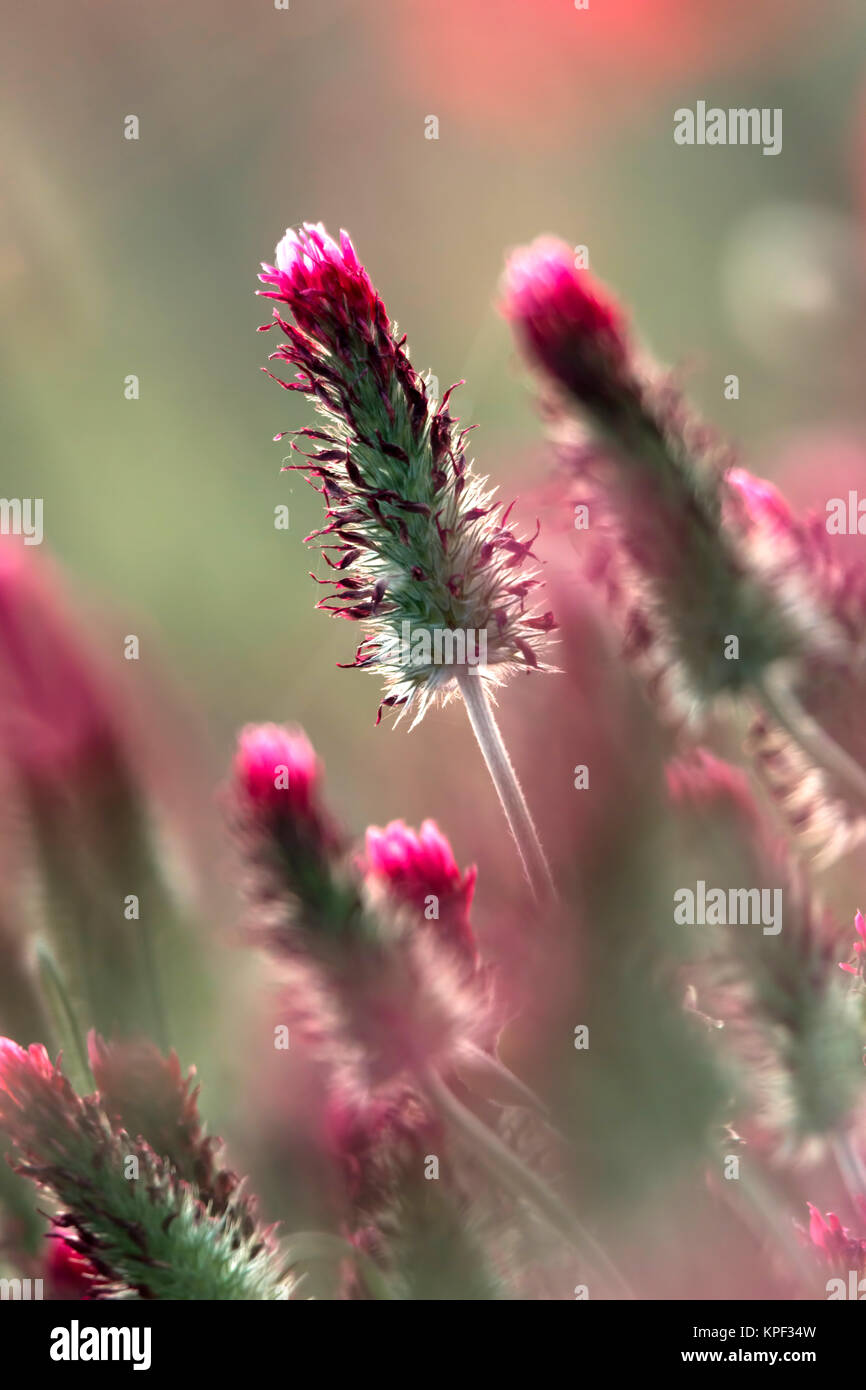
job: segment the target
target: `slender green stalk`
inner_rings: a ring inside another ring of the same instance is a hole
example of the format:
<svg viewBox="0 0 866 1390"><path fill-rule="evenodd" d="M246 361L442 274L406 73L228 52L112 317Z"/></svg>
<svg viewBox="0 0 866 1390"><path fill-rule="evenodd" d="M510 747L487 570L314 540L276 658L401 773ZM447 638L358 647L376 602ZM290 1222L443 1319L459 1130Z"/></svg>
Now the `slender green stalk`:
<svg viewBox="0 0 866 1390"><path fill-rule="evenodd" d="M514 1196L528 1201L550 1229L559 1239L568 1243L577 1254L588 1263L586 1251L591 1251L597 1263L628 1299L637 1297L628 1282L595 1238L577 1219L568 1207L510 1148L460 1101L436 1073L430 1072L425 1079L425 1084L432 1100L461 1139L472 1156L484 1165L495 1179Z"/></svg>
<svg viewBox="0 0 866 1390"><path fill-rule="evenodd" d="M816 765L830 774L853 793L860 802L866 804L866 771L837 744L805 709L797 698L787 677L771 669L756 682L761 699L768 713L798 746Z"/></svg>
<svg viewBox="0 0 866 1390"><path fill-rule="evenodd" d="M862 1220L863 1216L862 1204L866 1199L866 1175L861 1161L847 1135L841 1134L834 1137L831 1145L834 1157L853 1212L858 1220Z"/></svg>
<svg viewBox="0 0 866 1390"><path fill-rule="evenodd" d="M93 1081L83 1031L54 957L44 943L37 947L37 970L45 1003L64 1057L64 1069L75 1087L82 1095L93 1090Z"/></svg>
<svg viewBox="0 0 866 1390"><path fill-rule="evenodd" d="M736 1181L723 1181L722 1186L725 1198L732 1210L750 1231L758 1243L769 1253L775 1251L784 1257L791 1271L796 1274L804 1289L812 1291L815 1279L815 1265L797 1238L793 1221L771 1185L752 1169L750 1164L744 1163L740 1178Z"/></svg>
<svg viewBox="0 0 866 1390"><path fill-rule="evenodd" d="M291 1271L296 1265L310 1263L320 1260L337 1263L348 1258L354 1262L367 1290L375 1301L392 1301L395 1296L386 1278L369 1255L343 1238L326 1232L313 1231L292 1233L284 1244L284 1253L288 1257L286 1271Z"/></svg>
<svg viewBox="0 0 866 1390"><path fill-rule="evenodd" d="M471 725L499 798L518 851L525 874L536 899L541 900L556 896L552 874L527 804L494 716L483 682L476 668L460 667L455 672Z"/></svg>

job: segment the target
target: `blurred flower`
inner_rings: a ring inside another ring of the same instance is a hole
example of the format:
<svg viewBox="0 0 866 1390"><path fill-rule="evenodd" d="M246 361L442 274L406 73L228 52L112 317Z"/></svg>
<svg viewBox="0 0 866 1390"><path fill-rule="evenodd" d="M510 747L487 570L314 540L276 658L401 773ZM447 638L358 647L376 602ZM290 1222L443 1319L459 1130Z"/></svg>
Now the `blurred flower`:
<svg viewBox="0 0 866 1390"><path fill-rule="evenodd" d="M114 1127L124 1129L133 1139L143 1139L156 1154L170 1162L178 1177L194 1186L202 1203L216 1216L231 1208L246 1236L255 1230L254 1202L240 1193L237 1175L220 1167L216 1160L222 1141L206 1135L198 1110L199 1085L193 1086L195 1067L184 1077L176 1051L164 1056L155 1045L144 1039L107 1042L91 1031L88 1040L88 1054L101 1105Z"/></svg>
<svg viewBox="0 0 866 1390"><path fill-rule="evenodd" d="M514 326L518 339L530 357L534 359L573 396L593 409L616 409L632 388L629 352L621 312L586 270L577 266L574 248L553 237L540 237L529 246L513 252L508 260L503 283L502 311Z"/></svg>
<svg viewBox="0 0 866 1390"><path fill-rule="evenodd" d="M250 939L264 946L277 961L286 990L286 1006L312 1053L360 1089L441 1063L463 1044L488 1035L491 1024L485 983L465 972L465 921L456 910L462 894L465 915L472 880L452 876L441 844L425 841L425 854L436 852L437 883L455 900L441 936L420 928L414 884L409 906L404 893L370 893L360 864L343 849L343 839L319 804L318 787L313 780L314 755L301 735L269 727L267 745L277 749L285 768L300 747L300 762L310 775L297 799L292 797L290 771L287 787L272 791L270 753L265 760L265 796L251 796L250 787L259 788L260 760L253 760L257 775L251 780L246 748L260 749L262 740L249 728L242 733L231 799L242 865ZM459 958L449 949L454 932L464 932L464 956ZM378 869L384 867L386 853L380 845L375 852Z"/></svg>
<svg viewBox="0 0 866 1390"><path fill-rule="evenodd" d="M773 485L736 468L729 473L727 504L731 524L737 526L751 564L762 571L779 607L797 616L803 642L794 677L798 700L835 745L862 767L866 765L866 749L860 713L866 676L866 567L848 551L838 551L822 517L810 513L799 518ZM831 862L866 837L866 818L861 799L851 796L849 784L797 743L771 719L759 714L750 729L749 748L768 787L791 828L825 864Z"/></svg>
<svg viewBox="0 0 866 1390"><path fill-rule="evenodd" d="M248 1205L236 1210L230 1203L219 1216L208 1209L193 1186L179 1177L168 1160L112 1124L96 1096L80 1098L40 1044L25 1050L9 1039L0 1039L0 1125L15 1145L17 1171L56 1196L63 1209L53 1220L58 1230L75 1230L78 1250L94 1267L106 1294L135 1291L142 1298L183 1299L285 1299L290 1289L280 1278L270 1232L247 1228Z"/></svg>
<svg viewBox="0 0 866 1390"><path fill-rule="evenodd" d="M440 1299L494 1299L502 1296L502 1287L495 1274L490 1232L483 1228L481 1212L461 1175L452 1174L448 1183L428 1179L425 1170L431 1162L448 1163L448 1139L440 1120L417 1091L399 1083L362 1102L336 1088L331 1098L327 1118L327 1142L346 1184L346 1237L384 1270L398 1297L411 1300ZM344 1287L344 1298L363 1296L355 1276Z"/></svg>
<svg viewBox="0 0 866 1390"><path fill-rule="evenodd" d="M626 644L655 688L663 688L675 722L686 722L722 691L738 691L756 683L769 665L800 650L802 616L796 607L786 607L725 520L727 454L711 431L691 415L674 383L626 339L623 320L576 262L569 246L546 238L512 255L505 277L505 309L530 360L556 389L549 409L562 454L593 499L594 523L586 544L586 573L609 592L621 617ZM592 439L582 436L575 412L585 419ZM735 660L728 649L732 635L738 644Z"/></svg>
<svg viewBox="0 0 866 1390"><path fill-rule="evenodd" d="M27 780L59 787L71 777L80 777L95 765L115 762L120 754L114 704L83 641L61 599L61 586L49 563L16 537L0 537L0 736L3 754Z"/></svg>
<svg viewBox="0 0 866 1390"><path fill-rule="evenodd" d="M286 837L285 850L289 850L288 840L293 840L295 852L327 854L339 850L341 841L340 833L318 804L321 769L311 744L301 730L267 724L246 726L240 734L235 761L235 784L251 816L274 827L274 832Z"/></svg>
<svg viewBox="0 0 866 1390"><path fill-rule="evenodd" d="M810 1213L809 1228L809 1237L814 1247L821 1252L828 1264L846 1272L854 1268L859 1274L866 1272L866 1241L853 1236L834 1213L828 1212L825 1217L812 1203L807 1203Z"/></svg>
<svg viewBox="0 0 866 1390"><path fill-rule="evenodd" d="M256 935L263 933L270 946L290 955L297 946L305 953L304 935L322 944L328 936L341 934L357 909L357 892L351 881L340 882L344 836L321 804L319 763L303 731L272 725L244 727L239 737L230 790L230 812L249 879L249 900L256 908L249 925Z"/></svg>
<svg viewBox="0 0 866 1390"><path fill-rule="evenodd" d="M837 969L843 936L837 923L817 899L800 864L764 823L743 775L703 753L673 768L668 776L681 814L700 841L702 872L709 881L708 863L718 883L749 884L747 891L776 893L777 917L770 932L762 909L760 922L728 918L716 934L697 978L708 1013L725 1024L720 1043L736 1061L753 1109L778 1138L794 1146L832 1135L847 1124L862 1084L862 1042L860 1022L848 1004Z"/></svg>
<svg viewBox="0 0 866 1390"><path fill-rule="evenodd" d="M274 309L275 322L288 339L271 356L298 368L296 381L281 385L310 395L323 419L324 429L298 431L316 445L304 464L293 465L317 479L327 507L322 548L335 592L318 606L368 628L352 664L378 673L386 684L382 707L416 705L415 723L433 700L454 694L456 666L477 664L494 684L515 670L536 668L554 617L527 609L527 597L536 585L531 540L520 539L507 524L511 508L504 509L472 471L464 453L468 430L459 430L448 410L449 390L438 404L429 394L429 383L412 368L405 346L344 231L336 244L321 226L306 225L287 234L277 249L277 266L264 265L263 282L275 288L258 293L286 305L294 320L293 327Z"/></svg>
<svg viewBox="0 0 866 1390"><path fill-rule="evenodd" d="M861 939L853 944L853 951L856 963L840 963L840 968L850 974L862 977L866 961L866 921L859 909L855 915L854 925L858 936Z"/></svg>
<svg viewBox="0 0 866 1390"><path fill-rule="evenodd" d="M393 821L384 828L370 827L366 833L366 866L369 879L386 887L395 899L414 909L421 920L436 922L436 937L445 941L473 965L477 962L477 950L469 916L477 875L474 865L461 875L449 842L432 820L425 820L417 833L400 821Z"/></svg>
<svg viewBox="0 0 866 1390"><path fill-rule="evenodd" d="M92 1299L101 1279L98 1272L87 1257L83 1255L73 1242L55 1235L50 1241L49 1251L44 1264L44 1276L52 1299L65 1301Z"/></svg>
<svg viewBox="0 0 866 1390"><path fill-rule="evenodd" d="M258 726L250 725L241 733L236 765L239 778L243 782L252 801L263 807L279 811L290 800L293 813L306 819L310 818L311 801L318 775L317 762L311 744L301 732L290 733L273 724Z"/></svg>

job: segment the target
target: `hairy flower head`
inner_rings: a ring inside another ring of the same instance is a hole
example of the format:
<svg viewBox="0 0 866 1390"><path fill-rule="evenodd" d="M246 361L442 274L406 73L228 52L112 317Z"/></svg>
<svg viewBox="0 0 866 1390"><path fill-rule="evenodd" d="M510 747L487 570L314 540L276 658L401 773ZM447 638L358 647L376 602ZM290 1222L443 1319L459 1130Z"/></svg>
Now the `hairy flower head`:
<svg viewBox="0 0 866 1390"><path fill-rule="evenodd" d="M604 410L616 404L630 386L629 352L622 313L586 269L577 264L574 249L556 237L542 236L527 247L518 248L509 257L504 274L501 305L503 314L509 319L524 350L571 395L595 409Z"/></svg>
<svg viewBox="0 0 866 1390"><path fill-rule="evenodd" d="M531 539L521 538L509 522L510 511L473 472L465 453L468 433L449 413L450 389L437 401L427 380L413 369L406 347L344 231L336 243L320 225L288 231L276 251L276 266L263 265L262 281L273 288L258 292L275 301L274 321L286 338L271 356L297 369L295 381L280 384L310 396L321 416L322 428L297 431L312 446L303 464L289 465L306 472L326 501L326 525L307 539L318 539L331 575L329 595L318 605L337 616L362 623L366 630L352 665L377 672L386 684L382 706L416 707L416 723L433 699L453 693L455 665L478 664L495 684L515 670L537 668L546 635L554 625L552 613L536 614L527 601L537 582Z"/></svg>
<svg viewBox="0 0 866 1390"><path fill-rule="evenodd" d="M467 911L475 876L470 871L462 880L444 836L427 832L423 846L407 830L398 847L392 826L387 833L388 848L374 837L375 870L349 849L323 808L318 783L318 763L302 734L269 726L267 744L288 756L288 744L304 750L303 764L311 773L307 796L291 797L291 775L281 803L274 805L269 777L251 779L253 788L263 785L266 795L253 795L245 747L260 747L254 730L245 729L236 761L232 800L244 880L249 938L267 949L277 963L294 1026L312 1052L331 1067L352 1074L358 1086L413 1071L489 1035L491 1016L488 981L465 966L472 938ZM418 904L419 876L425 864L434 875L429 892L441 891L441 931L430 931ZM386 866L400 879L396 887Z"/></svg>
<svg viewBox="0 0 866 1390"><path fill-rule="evenodd" d="M807 1203L810 1215L809 1226L809 1238L813 1247L819 1252L827 1264L846 1274L851 1268L861 1275L866 1269L866 1241L853 1235L849 1229L843 1226L838 1216L832 1212L826 1212L826 1218L814 1204Z"/></svg>
<svg viewBox="0 0 866 1390"><path fill-rule="evenodd" d="M383 829L371 826L366 833L366 868L369 881L384 888L396 901L404 903L418 914L420 920L432 921L437 935L466 960L473 963L477 960L477 950L469 916L477 875L475 865L461 874L449 842L434 821L427 819L416 832L400 821L391 822Z"/></svg>
<svg viewBox="0 0 866 1390"><path fill-rule="evenodd" d="M76 1250L90 1262L105 1291L148 1298L195 1300L287 1299L290 1287L281 1278L271 1232L256 1227L248 1200L228 1201L220 1210L180 1173L170 1157L158 1154L143 1137L133 1137L106 1113L98 1095L80 1097L40 1044L23 1049L10 1039L0 1038L0 1129L13 1141L17 1171L54 1195L62 1209L54 1219L57 1229L74 1233Z"/></svg>

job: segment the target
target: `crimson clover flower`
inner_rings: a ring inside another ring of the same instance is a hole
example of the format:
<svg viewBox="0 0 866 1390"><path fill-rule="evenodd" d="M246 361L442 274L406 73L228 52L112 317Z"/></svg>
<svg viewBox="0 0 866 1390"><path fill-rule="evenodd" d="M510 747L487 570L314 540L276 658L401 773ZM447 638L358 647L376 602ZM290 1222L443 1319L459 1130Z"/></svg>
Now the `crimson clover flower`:
<svg viewBox="0 0 866 1390"><path fill-rule="evenodd" d="M485 480L476 476L466 456L467 430L449 414L450 388L439 402L409 360L405 335L400 335L345 232L336 243L321 225L306 224L288 232L277 248L275 266L264 264L260 279L272 288L258 292L275 301L274 322L286 337L271 357L298 369L295 380L281 385L310 396L321 416L321 428L295 432L313 447L297 465L326 500L326 525L306 540L318 539L331 575L329 593L317 606L366 628L352 665L379 673L386 690L380 707L414 707L416 723L435 699L453 694L456 668L476 664L495 685L515 670L539 668L547 634L555 624L551 613L536 614L528 599L537 582L531 538L520 537L509 520L512 507L497 503Z"/></svg>
<svg viewBox="0 0 866 1390"><path fill-rule="evenodd" d="M849 1229L843 1226L836 1213L828 1212L825 1217L813 1203L807 1203L810 1212L809 1237L812 1244L821 1254L828 1264L846 1272L853 1268L860 1275L866 1270L866 1240L853 1236Z"/></svg>
<svg viewBox="0 0 866 1390"><path fill-rule="evenodd" d="M0 1128L14 1144L17 1171L54 1195L62 1209L53 1221L58 1230L74 1233L74 1247L94 1268L106 1293L137 1294L143 1298L198 1300L287 1299L291 1287L281 1278L271 1231L256 1227L248 1200L228 1201L219 1209L179 1172L171 1158L158 1154L143 1137L134 1137L109 1116L97 1095L80 1097L40 1043L24 1049L8 1038L0 1038ZM188 1098L178 1094L183 1108Z"/></svg>
<svg viewBox="0 0 866 1390"><path fill-rule="evenodd" d="M855 963L841 962L840 967L843 971L862 978L866 961L866 921L859 909L855 915L855 927L859 940L853 944L852 950L855 957Z"/></svg>
<svg viewBox="0 0 866 1390"><path fill-rule="evenodd" d="M396 900L413 908L421 920L434 922L437 936L448 943L470 966L477 964L478 954L469 914L477 876L475 865L461 874L449 842L434 821L427 819L417 833L400 821L391 822L384 829L369 827L366 833L366 868L368 880L382 887Z"/></svg>
<svg viewBox="0 0 866 1390"><path fill-rule="evenodd" d="M586 269L577 266L571 246L546 236L512 254L504 274L502 307L525 354L555 391L554 409L562 429L574 431L574 410L588 421L594 445L573 450L576 463L597 491L598 510L611 534L621 590L638 596L643 612L638 647L644 657L666 653L655 665L674 665L682 701L689 715L722 691L738 691L757 682L770 664L797 653L802 635L799 610L780 601L763 570L744 549L736 532L725 524L729 453L687 409L671 379L636 349L622 313ZM737 657L732 660L728 643L732 636L738 640Z"/></svg>
<svg viewBox="0 0 866 1390"><path fill-rule="evenodd" d="M449 1059L467 1044L488 1038L491 1026L488 982L465 968L471 933L466 916L474 875L451 872L441 837L427 838L427 853L436 855L436 880L430 891L442 890L444 907L441 933L424 930L415 892L378 893L322 803L320 767L311 747L302 732L271 725L243 729L235 759L231 801L244 875L249 938L264 946L278 963L294 1023L317 1058L352 1077L361 1092L369 1085ZM376 857L377 872L385 867L383 855Z"/></svg>

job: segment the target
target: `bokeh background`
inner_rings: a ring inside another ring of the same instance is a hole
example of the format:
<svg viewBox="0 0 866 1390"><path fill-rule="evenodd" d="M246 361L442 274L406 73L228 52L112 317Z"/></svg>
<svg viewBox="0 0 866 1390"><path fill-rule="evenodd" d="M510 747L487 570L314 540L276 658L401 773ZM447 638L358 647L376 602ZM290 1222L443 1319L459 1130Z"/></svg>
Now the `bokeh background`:
<svg viewBox="0 0 866 1390"><path fill-rule="evenodd" d="M461 862L480 861L479 932L508 882L500 820L459 709L432 714L415 732L373 727L379 688L369 676L335 667L353 656L355 631L314 611L318 560L300 542L320 521L320 499L297 474L279 472L288 450L271 436L310 421L308 408L260 374L270 342L254 332L269 312L254 296L258 266L288 226L307 219L347 228L421 369L431 367L442 386L467 378L454 403L464 422L478 422L473 451L531 527L548 466L534 399L494 300L506 248L548 231L589 248L591 268L614 287L660 358L681 368L691 394L708 418L734 437L753 471L782 479L796 501L822 504L864 474L866 419L862 382L866 264L866 13L856 0L592 0L585 12L564 0L291 0L287 10L250 0L44 0L37 6L4 5L4 201L0 215L3 495L44 498L46 547L62 565L100 653L140 714L172 708L152 749L174 810L194 811L200 914L238 992L246 970L221 942L233 911L220 886L225 855L217 794L239 724L264 718L302 723L326 762L331 797L352 826L433 816L448 830ZM702 99L709 105L783 108L783 152L771 159L754 147L682 148L673 143L673 111ZM521 681L503 706L503 725L551 795L537 810L549 837L555 788L581 757L566 728L558 743ZM242 1047L234 1014L223 1035L188 1032L201 1071L214 1073L217 1116L235 1108ZM122 635L140 635L141 662L122 663ZM274 506L290 505L290 530L274 529ZM740 400L724 400L726 374L740 376ZM140 400L123 398L127 374L140 378ZM126 116L139 117L140 139L124 139ZM184 974L176 994L193 1001L197 985ZM438 117L438 140L424 138L428 116Z"/></svg>

